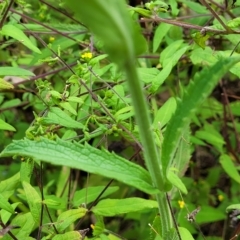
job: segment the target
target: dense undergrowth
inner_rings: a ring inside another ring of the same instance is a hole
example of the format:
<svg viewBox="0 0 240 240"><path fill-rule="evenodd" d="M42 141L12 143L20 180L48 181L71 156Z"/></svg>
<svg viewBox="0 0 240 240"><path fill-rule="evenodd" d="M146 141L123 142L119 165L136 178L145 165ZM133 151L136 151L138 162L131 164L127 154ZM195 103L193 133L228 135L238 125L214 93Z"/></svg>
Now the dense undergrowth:
<svg viewBox="0 0 240 240"><path fill-rule="evenodd" d="M72 1L11 1L0 1L0 42L0 148L1 152L0 177L0 236L4 239L130 239L137 240L204 239L213 240L238 238L240 226L238 221L240 194L240 177L239 172L240 154L240 103L239 99L240 89L239 81L240 73L239 41L240 25L240 1L204 1L177 0L145 2L112 0Z"/></svg>

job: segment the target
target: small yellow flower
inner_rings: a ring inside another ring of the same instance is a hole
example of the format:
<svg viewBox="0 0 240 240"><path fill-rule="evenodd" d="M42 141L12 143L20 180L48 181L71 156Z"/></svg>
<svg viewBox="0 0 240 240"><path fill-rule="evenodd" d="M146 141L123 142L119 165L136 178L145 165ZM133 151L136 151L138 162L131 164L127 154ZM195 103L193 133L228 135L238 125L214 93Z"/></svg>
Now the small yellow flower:
<svg viewBox="0 0 240 240"><path fill-rule="evenodd" d="M90 52L86 52L82 54L81 57L82 58L88 60L92 58L93 56L94 55Z"/></svg>
<svg viewBox="0 0 240 240"><path fill-rule="evenodd" d="M222 200L223 202L224 196L220 194L219 196L218 194L218 199L221 203Z"/></svg>
<svg viewBox="0 0 240 240"><path fill-rule="evenodd" d="M49 36L49 41L50 43L56 40L55 39L52 35L50 38Z"/></svg>
<svg viewBox="0 0 240 240"><path fill-rule="evenodd" d="M185 206L185 202L180 200L178 202L179 206L181 209Z"/></svg>

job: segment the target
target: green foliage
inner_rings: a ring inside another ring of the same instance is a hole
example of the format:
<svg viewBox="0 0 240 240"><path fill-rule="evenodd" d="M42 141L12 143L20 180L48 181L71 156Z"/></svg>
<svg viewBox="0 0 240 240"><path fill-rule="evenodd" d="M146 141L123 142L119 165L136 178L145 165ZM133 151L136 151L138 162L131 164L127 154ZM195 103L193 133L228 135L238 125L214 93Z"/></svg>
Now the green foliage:
<svg viewBox="0 0 240 240"><path fill-rule="evenodd" d="M67 1L62 2L21 0L8 3L4 0L0 4L1 25L0 70L0 162L0 238L5 240L16 239L145 239L163 240L222 239L233 239L233 230L210 232L216 224L221 225L227 220L226 210L234 222L233 212L239 209L239 131L239 96L238 79L240 75L239 38L239 3L228 3L226 7L213 1L210 5L188 0L150 1L144 5L128 6L130 1L118 0Z"/></svg>

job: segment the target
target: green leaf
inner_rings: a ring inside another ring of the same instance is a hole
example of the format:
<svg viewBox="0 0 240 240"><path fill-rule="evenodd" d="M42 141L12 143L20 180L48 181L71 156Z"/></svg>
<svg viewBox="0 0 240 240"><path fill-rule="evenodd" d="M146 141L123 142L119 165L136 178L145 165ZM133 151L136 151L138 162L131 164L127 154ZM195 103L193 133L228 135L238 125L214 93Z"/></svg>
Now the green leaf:
<svg viewBox="0 0 240 240"><path fill-rule="evenodd" d="M6 198L7 197L4 197L1 193L0 196L0 208L5 210L13 214L14 212L14 211L11 205Z"/></svg>
<svg viewBox="0 0 240 240"><path fill-rule="evenodd" d="M52 107L48 113L47 117L44 117L42 120L43 123L46 124L55 124L70 128L74 128L83 129L84 127L84 125L83 124L72 119L67 113L63 111L59 108L55 107Z"/></svg>
<svg viewBox="0 0 240 240"><path fill-rule="evenodd" d="M172 116L175 111L177 106L175 98L171 97L170 97L158 111L157 110L156 117L154 119L153 125L155 129L161 128L170 120Z"/></svg>
<svg viewBox="0 0 240 240"><path fill-rule="evenodd" d="M131 19L128 13L125 5L125 1L121 0L105 0L104 2L100 0L94 0L90 1L80 0L77 2L73 0L66 0L65 2L67 6L71 9L82 22L89 27L92 32L101 39L104 43L105 48L112 60L122 66L125 62L127 58L133 59L137 55L143 52L146 48L146 41L140 33L140 29L138 30Z"/></svg>
<svg viewBox="0 0 240 240"><path fill-rule="evenodd" d="M87 204L95 200L103 190L104 190L105 186L99 186L95 187L91 187L85 188L75 192L73 200L73 207L77 207L81 205L79 204L85 203L86 199L87 200L86 204ZM115 192L120 188L116 186L114 187L108 187L104 193L103 192L102 198L103 198Z"/></svg>
<svg viewBox="0 0 240 240"><path fill-rule="evenodd" d="M172 68L173 67L171 62L169 62L161 71L152 81L152 85L149 89L150 93L155 93L167 78L171 72Z"/></svg>
<svg viewBox="0 0 240 240"><path fill-rule="evenodd" d="M58 231L61 232L63 231L73 223L77 220L84 216L88 210L84 208L79 208L77 209L72 209L64 212L59 215L57 220L57 224L55 225Z"/></svg>
<svg viewBox="0 0 240 240"><path fill-rule="evenodd" d="M16 131L16 129L12 126L1 119L0 120L0 129L3 130L12 131Z"/></svg>
<svg viewBox="0 0 240 240"><path fill-rule="evenodd" d="M12 220L11 224L14 226L18 226L21 228L16 229L14 233L14 236L18 239L24 239L28 240L31 233L36 225L36 223L32 216L31 212L29 212L25 214L17 214L17 216Z"/></svg>
<svg viewBox="0 0 240 240"><path fill-rule="evenodd" d="M220 159L220 163L225 172L227 173L229 177L230 177L238 183L240 183L240 176L238 171L236 167L233 162L234 161L230 158L231 157L225 154L224 154L222 155L221 155Z"/></svg>
<svg viewBox="0 0 240 240"><path fill-rule="evenodd" d="M41 199L37 191L28 183L24 181L22 183L24 190L27 201L32 215L35 222L38 223L39 223L40 219L41 209Z"/></svg>
<svg viewBox="0 0 240 240"><path fill-rule="evenodd" d="M25 160L21 162L20 175L21 181L24 181L30 183L31 176L33 171L34 165L34 161L31 159L26 159L28 160L23 159Z"/></svg>
<svg viewBox="0 0 240 240"><path fill-rule="evenodd" d="M0 67L0 76L34 76L36 75L31 72L25 69L20 68L16 67Z"/></svg>
<svg viewBox="0 0 240 240"><path fill-rule="evenodd" d="M194 240L194 239L191 234L188 230L188 229L182 227L178 227L178 230L182 239L187 240Z"/></svg>
<svg viewBox="0 0 240 240"><path fill-rule="evenodd" d="M77 116L77 112L76 111L69 102L61 102L60 101L59 106L68 111L74 115Z"/></svg>
<svg viewBox="0 0 240 240"><path fill-rule="evenodd" d="M182 193L187 194L188 192L184 184L181 180L174 172L170 170L168 173L167 177L170 183L171 183L178 189L182 192Z"/></svg>
<svg viewBox="0 0 240 240"><path fill-rule="evenodd" d="M18 171L18 173L7 179L2 181L0 181L0 192L2 193L6 191L12 191L16 189L20 182L20 174Z"/></svg>
<svg viewBox="0 0 240 240"><path fill-rule="evenodd" d="M0 91L3 90L9 89L13 89L14 87L11 83L1 78L0 79Z"/></svg>
<svg viewBox="0 0 240 240"><path fill-rule="evenodd" d="M64 198L60 198L55 196L56 195L45 195L45 197L43 201L42 202L48 206L48 208L59 210L61 209L65 209L66 207L66 202Z"/></svg>
<svg viewBox="0 0 240 240"><path fill-rule="evenodd" d="M87 144L84 145L76 143L67 142L60 139L54 141L42 138L38 141L31 141L27 139L15 141L6 147L0 155L1 157L18 155L30 157L36 159L58 165L66 166L105 176L109 178L116 179L129 185L137 188L149 194L154 194L158 192L158 190L152 186L150 175L146 170L136 164L129 161L113 153L111 153L103 149L101 150L95 148Z"/></svg>
<svg viewBox="0 0 240 240"><path fill-rule="evenodd" d="M231 211L236 209L240 210L240 204L231 204L231 205L227 207L226 211L228 212L232 212Z"/></svg>
<svg viewBox="0 0 240 240"><path fill-rule="evenodd" d="M206 141L206 142L211 144L212 145L216 147L216 149L222 153L223 151L223 146L225 143L224 139L223 138L217 131L216 135L214 132L210 132L209 130L198 130L200 131L196 131L195 136L196 137Z"/></svg>
<svg viewBox="0 0 240 240"><path fill-rule="evenodd" d="M101 201L95 206L92 209L93 212L98 215L105 216L113 216L121 214L123 214L131 212L143 211L147 209L158 208L158 204L156 201L143 199L141 198L127 198L125 199L105 199Z"/></svg>
<svg viewBox="0 0 240 240"><path fill-rule="evenodd" d="M153 40L153 52L156 52L158 48L161 43L162 40L168 32L172 26L170 24L162 23L157 27L157 28L154 35Z"/></svg>
<svg viewBox="0 0 240 240"><path fill-rule="evenodd" d="M227 59L222 59L212 66L203 70L195 75L194 81L190 83L183 97L182 101L180 101L174 115L167 126L164 136L162 147L162 156L161 160L163 168L163 173L167 175L167 169L171 166L175 153L184 130L188 123L189 123L192 112L196 110L196 109L211 92L217 83L227 72L233 65L239 62L240 58L225 58Z"/></svg>
<svg viewBox="0 0 240 240"><path fill-rule="evenodd" d="M93 236L98 236L103 233L106 228L105 227L104 221L104 217L96 214L94 214L96 221L96 223L94 225L93 232Z"/></svg>
<svg viewBox="0 0 240 240"><path fill-rule="evenodd" d="M41 52L31 41L25 34L24 32L15 26L13 25L8 24L3 26L1 32L2 35L6 35L11 37L17 40L27 47L28 48L34 52L38 53L42 53Z"/></svg>
<svg viewBox="0 0 240 240"><path fill-rule="evenodd" d="M78 231L71 231L67 232L63 234L58 234L53 237L52 240L78 240L82 238L80 232Z"/></svg>
<svg viewBox="0 0 240 240"><path fill-rule="evenodd" d="M204 35L199 32L196 33L192 35L195 42L197 44L203 49L205 49L206 45L206 41L209 39L210 35L206 34Z"/></svg>
<svg viewBox="0 0 240 240"><path fill-rule="evenodd" d="M240 17L238 17L233 19L229 21L228 20L227 26L231 28L236 28L240 26Z"/></svg>
<svg viewBox="0 0 240 240"><path fill-rule="evenodd" d="M217 209L213 207L207 206L202 206L200 211L196 216L196 222L199 224L214 222L226 219L226 215L224 213L221 209Z"/></svg>
<svg viewBox="0 0 240 240"><path fill-rule="evenodd" d="M137 68L137 71L139 75L141 81L145 83L151 83L154 78L158 75L160 71L156 68Z"/></svg>

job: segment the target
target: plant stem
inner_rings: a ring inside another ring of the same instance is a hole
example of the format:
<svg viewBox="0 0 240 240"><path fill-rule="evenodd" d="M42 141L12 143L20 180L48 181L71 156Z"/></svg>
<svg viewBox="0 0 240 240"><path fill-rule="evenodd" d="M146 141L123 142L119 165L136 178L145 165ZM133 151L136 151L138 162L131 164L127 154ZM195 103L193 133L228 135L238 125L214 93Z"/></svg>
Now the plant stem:
<svg viewBox="0 0 240 240"><path fill-rule="evenodd" d="M158 202L162 228L162 236L173 227L173 225L170 212L164 192L164 185L166 184L167 180L162 170L160 159L160 151L161 150L157 149L151 127L149 112L139 79L136 69L135 65L134 60L131 60L131 57L128 57L125 67L126 74L132 101L134 107L136 120L139 127L140 138L143 146L144 155L146 164L153 182L153 185L161 191L160 193L155 196Z"/></svg>

